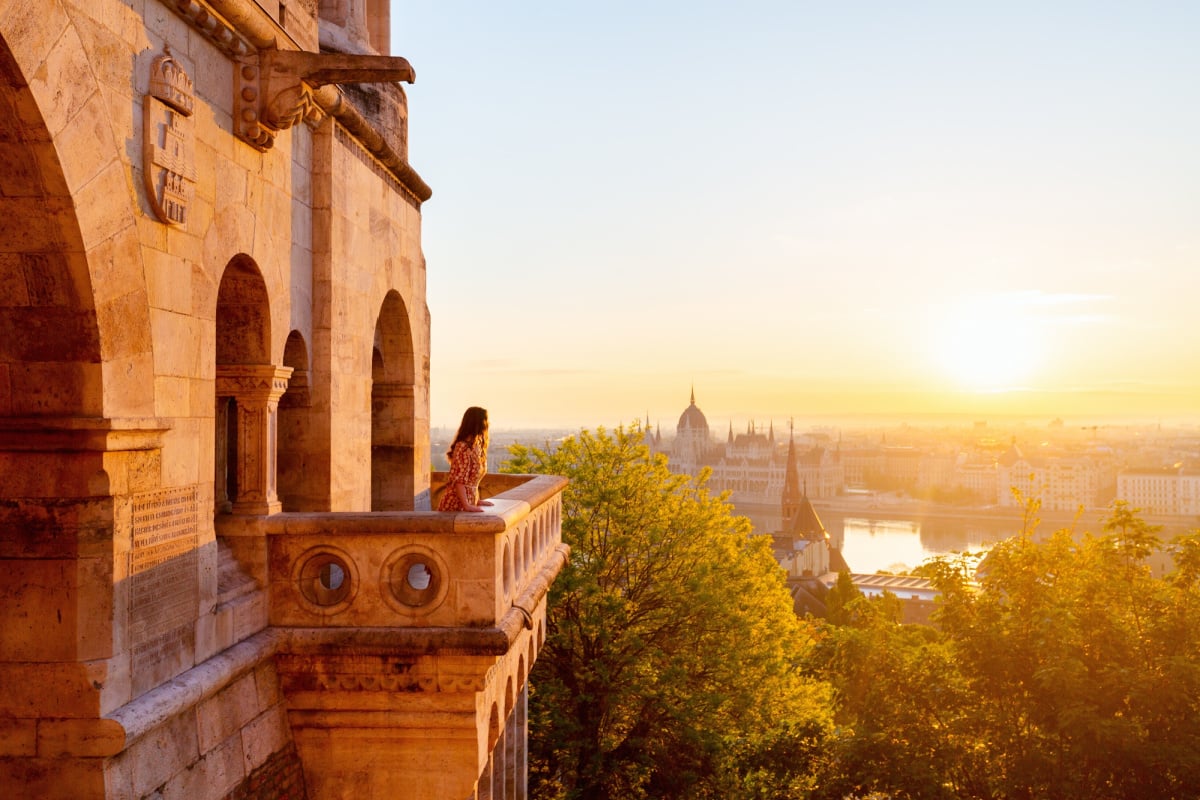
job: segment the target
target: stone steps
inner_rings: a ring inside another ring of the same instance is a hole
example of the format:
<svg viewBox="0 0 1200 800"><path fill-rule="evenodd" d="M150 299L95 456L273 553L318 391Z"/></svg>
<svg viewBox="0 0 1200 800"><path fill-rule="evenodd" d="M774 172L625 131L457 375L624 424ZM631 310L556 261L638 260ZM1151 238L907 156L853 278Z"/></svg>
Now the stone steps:
<svg viewBox="0 0 1200 800"><path fill-rule="evenodd" d="M218 594L217 601L218 605L224 605L260 589L257 580L245 571L236 559L227 543L221 538L217 536L218 554Z"/></svg>

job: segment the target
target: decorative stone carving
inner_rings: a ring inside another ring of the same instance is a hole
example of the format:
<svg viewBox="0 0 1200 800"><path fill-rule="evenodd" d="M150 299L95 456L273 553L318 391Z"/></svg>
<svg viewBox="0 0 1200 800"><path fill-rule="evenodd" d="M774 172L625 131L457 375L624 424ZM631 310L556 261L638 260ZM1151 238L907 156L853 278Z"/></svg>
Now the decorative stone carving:
<svg viewBox="0 0 1200 800"><path fill-rule="evenodd" d="M217 398L233 398L236 416L237 458L233 467L236 473L236 496L231 498L233 513L259 515L278 513L282 506L277 496L276 473L277 406L286 389L293 368L270 365L219 365L217 369L216 392Z"/></svg>
<svg viewBox="0 0 1200 800"><path fill-rule="evenodd" d="M185 227L196 176L194 157L193 109L194 99L191 79L171 55L168 47L152 64L149 90L144 99L144 158L143 169L149 202L159 220L169 225Z"/></svg>
<svg viewBox="0 0 1200 800"><path fill-rule="evenodd" d="M303 121L318 124L325 115L314 94L323 86L342 83L414 82L415 74L407 59L398 57L268 49L245 57L236 73L234 129L239 137L261 151L270 150L278 133Z"/></svg>
<svg viewBox="0 0 1200 800"><path fill-rule="evenodd" d="M186 21L222 52L233 57L245 56L253 47L247 43L235 29L204 5L196 0L175 0L175 6Z"/></svg>

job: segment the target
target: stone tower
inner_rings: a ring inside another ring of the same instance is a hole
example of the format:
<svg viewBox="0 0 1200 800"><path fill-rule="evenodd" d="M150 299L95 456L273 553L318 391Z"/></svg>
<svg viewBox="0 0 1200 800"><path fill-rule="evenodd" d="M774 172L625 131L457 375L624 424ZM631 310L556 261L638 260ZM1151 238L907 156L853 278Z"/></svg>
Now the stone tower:
<svg viewBox="0 0 1200 800"><path fill-rule="evenodd" d="M406 83L416 76L409 62L389 54L389 0L27 0L0 3L0 554L7 580L0 590L0 784L6 796L72 800L95 798L362 797L457 798L524 797L525 682L545 636L545 594L567 555L559 536L561 479L497 476L484 488L496 505L484 515L441 515L428 511L440 485L429 455L429 339L420 211L432 192L408 161Z"/></svg>
<svg viewBox="0 0 1200 800"><path fill-rule="evenodd" d="M689 406L683 411L677 424L675 440L672 444L671 457L673 468L683 471L693 471L702 463L711 445L710 431L706 417L696 404L694 387L691 392Z"/></svg>

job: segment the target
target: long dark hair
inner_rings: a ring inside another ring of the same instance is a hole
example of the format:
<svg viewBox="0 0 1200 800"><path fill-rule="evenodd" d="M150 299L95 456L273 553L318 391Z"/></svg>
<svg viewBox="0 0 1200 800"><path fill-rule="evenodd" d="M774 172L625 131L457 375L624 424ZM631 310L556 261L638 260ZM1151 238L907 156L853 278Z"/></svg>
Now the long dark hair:
<svg viewBox="0 0 1200 800"><path fill-rule="evenodd" d="M485 452L488 444L488 433L489 427L487 409L472 406L466 409L456 435L447 452L447 459L451 456L455 444L462 441L471 446L482 436Z"/></svg>

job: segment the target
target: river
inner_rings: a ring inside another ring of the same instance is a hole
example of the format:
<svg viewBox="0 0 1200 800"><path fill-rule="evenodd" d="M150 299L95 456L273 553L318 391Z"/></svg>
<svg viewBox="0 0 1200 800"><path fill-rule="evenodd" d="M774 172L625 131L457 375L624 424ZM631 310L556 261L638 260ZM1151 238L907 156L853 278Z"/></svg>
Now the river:
<svg viewBox="0 0 1200 800"><path fill-rule="evenodd" d="M841 540L843 556L853 572L864 573L909 571L932 557L967 551L985 551L995 544L1019 532L1021 525L1016 508L1010 517L995 517L966 510L960 518L946 512L924 516L915 514L890 514L884 509L860 510L823 508L814 504L832 542ZM1043 536L1065 526L1100 533L1103 512L1098 511L1081 516L1077 522L1068 514L1049 515L1036 529ZM749 517L757 533L768 533L780 530L780 512L777 507L747 506L737 507L737 513ZM1190 527L1190 522L1165 523L1162 536L1166 539ZM1170 565L1163 559L1155 557L1150 560L1154 573L1161 575Z"/></svg>
<svg viewBox="0 0 1200 800"><path fill-rule="evenodd" d="M1010 520L987 521L961 520L910 520L822 513L818 511L832 541L842 540L842 554L853 572L862 573L909 571L930 558L955 552L983 550L1016 532L1017 528ZM779 531L780 517L778 510L747 508L737 511L750 518L757 532Z"/></svg>

